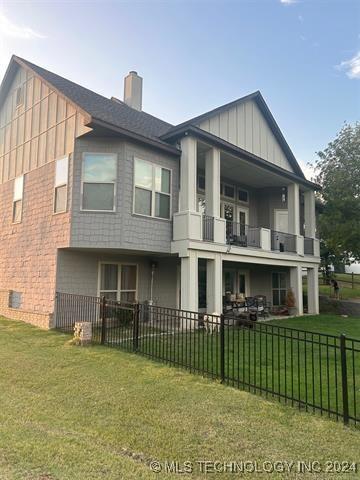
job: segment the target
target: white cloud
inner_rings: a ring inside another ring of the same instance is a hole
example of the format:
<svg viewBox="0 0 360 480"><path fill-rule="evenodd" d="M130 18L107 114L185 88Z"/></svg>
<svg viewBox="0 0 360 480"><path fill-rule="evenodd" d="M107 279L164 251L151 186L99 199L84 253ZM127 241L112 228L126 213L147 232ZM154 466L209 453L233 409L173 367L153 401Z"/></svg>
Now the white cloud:
<svg viewBox="0 0 360 480"><path fill-rule="evenodd" d="M347 76L351 79L360 79L360 50L354 57L348 60L342 62L338 65L335 67L340 70L344 70L345 71Z"/></svg>
<svg viewBox="0 0 360 480"><path fill-rule="evenodd" d="M42 38L46 38L45 36L29 27L24 25L17 24L13 22L2 12L0 12L0 37L8 37L20 39L29 39Z"/></svg>
<svg viewBox="0 0 360 480"><path fill-rule="evenodd" d="M298 0L280 0L280 3L284 5L289 5L297 3Z"/></svg>
<svg viewBox="0 0 360 480"><path fill-rule="evenodd" d="M298 19L301 23L305 20L304 19L302 15L298 15Z"/></svg>

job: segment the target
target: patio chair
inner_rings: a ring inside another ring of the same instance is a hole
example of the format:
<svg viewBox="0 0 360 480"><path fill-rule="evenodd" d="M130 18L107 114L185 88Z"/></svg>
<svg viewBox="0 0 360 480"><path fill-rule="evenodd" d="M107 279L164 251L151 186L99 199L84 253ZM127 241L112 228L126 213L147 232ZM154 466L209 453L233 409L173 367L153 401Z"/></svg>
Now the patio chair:
<svg viewBox="0 0 360 480"><path fill-rule="evenodd" d="M257 296L250 297L246 297L246 304L249 311L249 312L254 311L256 312L258 316L262 316L264 318L269 315L270 306L266 300L266 296L262 295L255 295Z"/></svg>
<svg viewBox="0 0 360 480"><path fill-rule="evenodd" d="M257 304L258 314L259 316L263 316L263 318L270 315L270 310L271 306L267 300L265 295L257 295L253 298L255 298Z"/></svg>

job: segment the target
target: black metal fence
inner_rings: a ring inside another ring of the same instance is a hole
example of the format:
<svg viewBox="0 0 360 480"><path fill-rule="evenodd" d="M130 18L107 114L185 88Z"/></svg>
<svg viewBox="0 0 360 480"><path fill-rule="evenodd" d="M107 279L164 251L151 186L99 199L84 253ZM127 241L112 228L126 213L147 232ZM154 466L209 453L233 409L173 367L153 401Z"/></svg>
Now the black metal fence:
<svg viewBox="0 0 360 480"><path fill-rule="evenodd" d="M344 422L360 426L360 340L348 338L344 335L335 336L284 327L267 323L253 322L234 316L202 315L198 313L144 304L125 305L99 298L57 293L56 312L56 329L71 333L76 321L90 321L93 326L93 342L131 351L217 379L231 386L278 400L306 411L317 412Z"/></svg>
<svg viewBox="0 0 360 480"><path fill-rule="evenodd" d="M214 241L214 217L207 215L203 215L203 240L206 241Z"/></svg>
<svg viewBox="0 0 360 480"><path fill-rule="evenodd" d="M226 239L227 243L232 245L244 247L254 247L261 248L260 230L262 230L258 227L254 227L244 224L236 222L230 221L226 221Z"/></svg>
<svg viewBox="0 0 360 480"><path fill-rule="evenodd" d="M292 234L271 230L271 250L275 251L286 252L297 253L296 244L296 236Z"/></svg>

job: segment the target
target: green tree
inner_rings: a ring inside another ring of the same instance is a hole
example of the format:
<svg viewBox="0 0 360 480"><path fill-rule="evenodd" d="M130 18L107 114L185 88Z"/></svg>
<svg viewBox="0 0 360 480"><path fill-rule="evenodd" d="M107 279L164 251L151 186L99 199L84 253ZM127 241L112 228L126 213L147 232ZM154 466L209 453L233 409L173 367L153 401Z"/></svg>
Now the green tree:
<svg viewBox="0 0 360 480"><path fill-rule="evenodd" d="M316 176L315 181L321 185L322 189L320 194L322 206L318 221L319 225L320 236L323 243L323 249L326 254L327 260L331 259L348 263L353 260L360 261L360 122L353 125L345 124L334 140L330 142L325 150L317 153L318 157L315 163Z"/></svg>

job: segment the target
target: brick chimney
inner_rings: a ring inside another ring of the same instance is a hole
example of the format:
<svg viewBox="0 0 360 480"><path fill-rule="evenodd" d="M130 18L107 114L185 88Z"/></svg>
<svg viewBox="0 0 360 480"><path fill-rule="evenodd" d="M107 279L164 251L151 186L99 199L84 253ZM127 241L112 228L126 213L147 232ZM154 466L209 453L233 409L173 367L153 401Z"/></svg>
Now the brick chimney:
<svg viewBox="0 0 360 480"><path fill-rule="evenodd" d="M143 110L142 109L142 85L143 79L138 75L136 71L130 71L128 75L124 78L124 103L133 108L139 111Z"/></svg>

